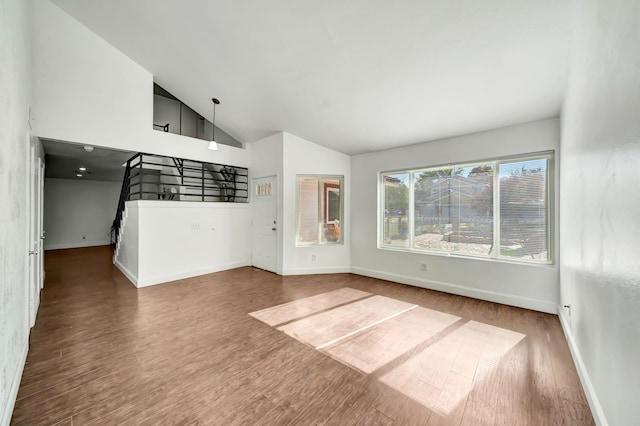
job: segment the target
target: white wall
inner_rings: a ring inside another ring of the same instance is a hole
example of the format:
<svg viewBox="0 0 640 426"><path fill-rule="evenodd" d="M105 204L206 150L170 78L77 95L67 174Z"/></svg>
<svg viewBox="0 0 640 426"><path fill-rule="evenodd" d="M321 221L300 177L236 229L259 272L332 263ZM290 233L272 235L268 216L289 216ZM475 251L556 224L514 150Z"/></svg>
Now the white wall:
<svg viewBox="0 0 640 426"><path fill-rule="evenodd" d="M34 59L36 72L34 78L34 115L38 125L38 136L47 138L126 150L152 153L244 167L248 167L249 159L246 150L219 144L219 151L207 151L207 141L157 131L153 130L153 78L151 74L49 1L41 0L34 2Z"/></svg>
<svg viewBox="0 0 640 426"><path fill-rule="evenodd" d="M640 48L640 4L635 0L584 0L578 8L568 91L562 114L561 211L561 261L560 268L561 304L571 304L571 310L563 309L561 317L595 416L600 424L623 425L640 425L640 288Z"/></svg>
<svg viewBox="0 0 640 426"><path fill-rule="evenodd" d="M283 136L284 147L283 154L283 211L284 215L282 224L283 252L283 275L346 272L350 272L351 245L350 233L351 219L351 160L349 156L311 142L285 132ZM344 234L343 244L328 244L296 247L296 178L298 174L339 175L344 176L344 186L342 194L344 198L344 217L340 228ZM311 260L314 253L316 260Z"/></svg>
<svg viewBox="0 0 640 426"><path fill-rule="evenodd" d="M26 194L28 170L27 161L29 107L31 100L31 72L29 26L30 7L28 2L21 0L3 0L0 9L0 197L2 204L0 211L0 425L8 425L12 412L28 348L29 325L27 306L28 276L27 261L29 249L27 245L28 217Z"/></svg>
<svg viewBox="0 0 640 426"><path fill-rule="evenodd" d="M135 273L135 261L134 257L137 243L137 275L133 281L137 287L141 287L214 272L249 265L251 252L250 239L250 208L248 204L230 203L151 201L129 201L127 205L128 216L125 220L120 246L116 255L116 266L130 265L125 273L130 279ZM136 224L130 213L137 208L137 241L126 238L130 234L126 227L136 228Z"/></svg>
<svg viewBox="0 0 640 426"><path fill-rule="evenodd" d="M139 255L140 251L139 240L139 211L138 206L139 202L135 201L125 202L125 208L120 225L118 241L114 255L114 263L133 284L138 286L139 266Z"/></svg>
<svg viewBox="0 0 640 426"><path fill-rule="evenodd" d="M541 151L559 149L559 123L556 118L542 121L385 151L360 155L352 157L351 216L351 266L354 273L400 282L517 306L556 313L559 295L557 266L519 264L490 259L477 259L419 253L410 253L377 248L378 182L378 173L382 171L478 160ZM428 272L419 271L421 262L427 262ZM553 245L557 254L557 238Z"/></svg>
<svg viewBox="0 0 640 426"><path fill-rule="evenodd" d="M45 180L44 201L44 228L46 232L45 250L60 249L101 245L106 245L110 243L110 231L116 212L122 183L114 182L83 180L55 179L49 178Z"/></svg>

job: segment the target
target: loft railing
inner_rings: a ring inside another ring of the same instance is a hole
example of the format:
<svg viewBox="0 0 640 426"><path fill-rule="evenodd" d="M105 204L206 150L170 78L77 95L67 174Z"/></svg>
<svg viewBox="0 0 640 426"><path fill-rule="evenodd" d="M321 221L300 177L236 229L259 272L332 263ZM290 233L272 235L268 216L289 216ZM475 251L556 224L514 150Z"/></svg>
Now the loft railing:
<svg viewBox="0 0 640 426"><path fill-rule="evenodd" d="M227 202L244 203L248 202L248 168L171 157L153 154L137 153L127 161L115 218L112 225L111 242L116 244L126 201L135 200L167 200L172 201Z"/></svg>

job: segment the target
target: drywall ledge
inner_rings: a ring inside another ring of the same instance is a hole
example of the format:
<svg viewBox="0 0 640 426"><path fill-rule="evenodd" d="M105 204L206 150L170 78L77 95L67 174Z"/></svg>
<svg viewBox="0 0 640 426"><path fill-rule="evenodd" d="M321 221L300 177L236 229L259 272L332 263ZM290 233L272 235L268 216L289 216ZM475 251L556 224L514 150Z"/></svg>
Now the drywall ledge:
<svg viewBox="0 0 640 426"><path fill-rule="evenodd" d="M595 421L597 425L604 426L608 425L604 413L597 397L596 393L573 336L570 329L569 324L559 304L557 308L560 322L566 338L576 368Z"/></svg>
<svg viewBox="0 0 640 426"><path fill-rule="evenodd" d="M351 272L355 274L429 289L473 298L518 307L553 314L557 314L557 304L552 302L497 292L438 281L415 278L409 276L362 268L352 267Z"/></svg>
<svg viewBox="0 0 640 426"><path fill-rule="evenodd" d="M24 343L22 351L19 360L18 368L16 370L9 389L7 404L0 420L0 426L9 426L17 398L19 387L27 357L29 346L29 339L27 338Z"/></svg>
<svg viewBox="0 0 640 426"><path fill-rule="evenodd" d="M132 256L136 260L130 264L121 261L123 272L138 288L250 265L251 251L251 212L249 203L199 202L187 202L139 200L127 202L123 229L132 231L130 236L121 238L120 250L127 249L129 242L136 247L131 247Z"/></svg>

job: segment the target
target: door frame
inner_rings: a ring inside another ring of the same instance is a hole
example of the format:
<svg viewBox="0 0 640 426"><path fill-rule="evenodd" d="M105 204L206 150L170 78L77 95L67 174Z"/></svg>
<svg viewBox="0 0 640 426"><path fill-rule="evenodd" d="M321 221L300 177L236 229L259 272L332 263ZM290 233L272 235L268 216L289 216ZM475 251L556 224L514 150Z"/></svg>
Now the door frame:
<svg viewBox="0 0 640 426"><path fill-rule="evenodd" d="M27 242L26 265L28 273L26 296L27 309L26 310L27 320L30 328L34 327L40 300L40 291L43 286L43 228L43 202L44 180L44 164L39 146L39 140L28 131L26 156L27 176L26 182L27 186L26 196L28 225L26 231L26 238Z"/></svg>
<svg viewBox="0 0 640 426"><path fill-rule="evenodd" d="M278 211L280 195L279 186L279 174L271 174L266 175L253 177L251 179L250 199L252 203L251 216L251 223L252 227L251 234L251 247L252 251L251 256L251 263L253 267L254 236L255 229L254 226L254 210L253 205L256 196L255 191L255 181L269 178L273 179L273 191L276 191L274 202L275 211L274 212L276 232L275 237L275 251L274 255L275 263L275 270L269 271L278 274L280 269L278 261L280 257L279 250L279 236L282 229L282 222L278 219L279 209Z"/></svg>

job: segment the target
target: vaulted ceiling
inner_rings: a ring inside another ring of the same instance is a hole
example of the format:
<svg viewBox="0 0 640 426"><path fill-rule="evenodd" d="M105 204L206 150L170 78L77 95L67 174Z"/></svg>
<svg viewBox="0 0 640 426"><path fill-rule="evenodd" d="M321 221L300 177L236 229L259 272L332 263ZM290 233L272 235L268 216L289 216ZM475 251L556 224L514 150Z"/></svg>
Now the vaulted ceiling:
<svg viewBox="0 0 640 426"><path fill-rule="evenodd" d="M205 117L211 116L211 98L215 96L223 102L217 109L216 124L241 142L251 142L282 130L348 154L368 152L557 116L560 111L567 75L570 23L570 0L327 0L323 1L279 0L249 0L233 1L211 0L53 0L60 7L156 76L154 80Z"/></svg>

